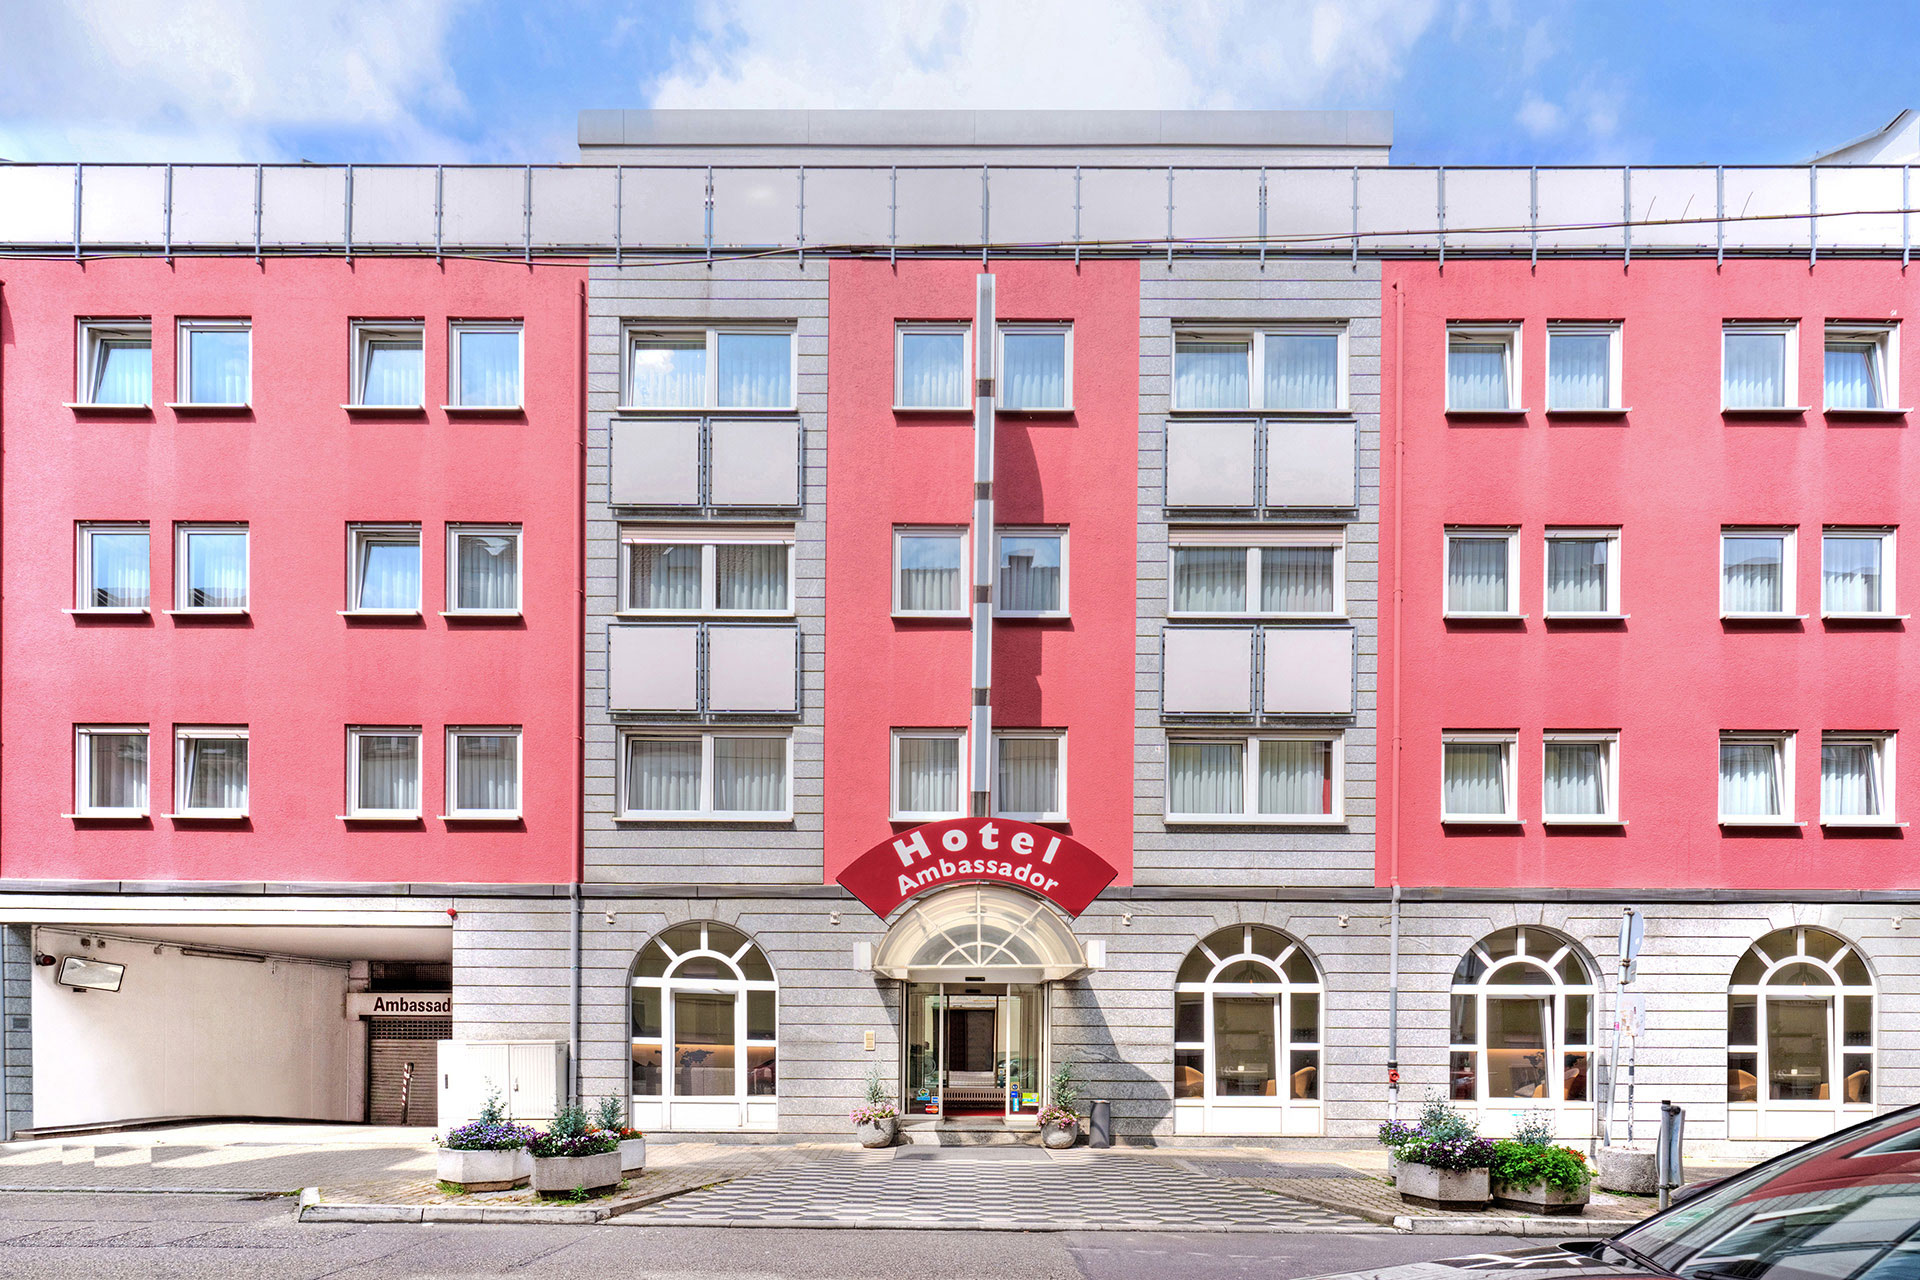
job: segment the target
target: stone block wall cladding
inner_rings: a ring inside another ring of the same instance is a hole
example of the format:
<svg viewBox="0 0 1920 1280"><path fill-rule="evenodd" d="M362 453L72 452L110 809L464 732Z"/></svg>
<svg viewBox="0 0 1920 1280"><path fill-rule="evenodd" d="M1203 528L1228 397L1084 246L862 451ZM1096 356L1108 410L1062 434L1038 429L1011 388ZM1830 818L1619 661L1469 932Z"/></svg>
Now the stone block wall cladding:
<svg viewBox="0 0 1920 1280"><path fill-rule="evenodd" d="M5 1077L5 1132L9 1134L32 1124L31 949L30 929L23 925L0 926L0 984L4 984L5 1021L0 1023L0 1071Z"/></svg>

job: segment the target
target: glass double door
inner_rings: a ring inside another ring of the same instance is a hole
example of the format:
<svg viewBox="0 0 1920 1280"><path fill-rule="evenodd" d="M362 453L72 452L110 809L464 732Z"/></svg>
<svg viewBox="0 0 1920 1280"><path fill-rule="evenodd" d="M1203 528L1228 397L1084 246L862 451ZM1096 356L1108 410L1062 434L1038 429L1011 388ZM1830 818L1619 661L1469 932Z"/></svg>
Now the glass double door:
<svg viewBox="0 0 1920 1280"><path fill-rule="evenodd" d="M1038 984L928 983L906 983L907 1014L902 1111L906 1119L1002 1118L1033 1123L1041 1107L1045 1069L1046 987Z"/></svg>

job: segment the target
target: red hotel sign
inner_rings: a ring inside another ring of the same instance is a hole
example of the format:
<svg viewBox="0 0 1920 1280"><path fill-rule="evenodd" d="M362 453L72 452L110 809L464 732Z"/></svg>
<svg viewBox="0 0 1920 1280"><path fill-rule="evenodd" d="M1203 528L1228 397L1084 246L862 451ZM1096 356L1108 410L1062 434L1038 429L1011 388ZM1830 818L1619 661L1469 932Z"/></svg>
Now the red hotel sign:
<svg viewBox="0 0 1920 1280"><path fill-rule="evenodd" d="M1051 829L1004 818L961 818L923 824L881 841L847 866L836 880L883 920L905 901L927 891L973 882L1005 883L1032 891L1076 918L1118 874L1116 869L1084 845Z"/></svg>

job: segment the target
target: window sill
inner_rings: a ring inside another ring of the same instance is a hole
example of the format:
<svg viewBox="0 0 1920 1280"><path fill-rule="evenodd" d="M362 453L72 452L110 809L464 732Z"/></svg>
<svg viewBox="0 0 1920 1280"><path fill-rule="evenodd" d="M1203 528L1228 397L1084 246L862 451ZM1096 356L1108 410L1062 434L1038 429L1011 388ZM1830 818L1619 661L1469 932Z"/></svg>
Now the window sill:
<svg viewBox="0 0 1920 1280"><path fill-rule="evenodd" d="M1607 612L1597 613L1573 612L1547 612L1542 615L1544 620L1550 622L1618 622L1628 620L1631 615L1626 613Z"/></svg>
<svg viewBox="0 0 1920 1280"><path fill-rule="evenodd" d="M172 617L207 617L226 618L247 616L250 611L248 607L236 607L234 608L207 608L167 609L162 611L164 615Z"/></svg>
<svg viewBox="0 0 1920 1280"><path fill-rule="evenodd" d="M87 617L91 616L112 617L149 616L152 610L148 607L94 607L92 608L66 608L61 610L62 613L78 617Z"/></svg>
<svg viewBox="0 0 1920 1280"><path fill-rule="evenodd" d="M412 609L353 609L336 611L339 616L349 619L420 619L422 611L417 608Z"/></svg>
<svg viewBox="0 0 1920 1280"><path fill-rule="evenodd" d="M1624 417L1632 412L1631 407L1623 407L1547 408L1544 412L1548 417L1571 418L1607 418Z"/></svg>
<svg viewBox="0 0 1920 1280"><path fill-rule="evenodd" d="M789 812L754 814L691 813L679 811L668 811L659 813L619 813L611 819L616 823L639 824L652 824L669 823L677 825L698 824L776 824L793 822L793 814Z"/></svg>
<svg viewBox="0 0 1920 1280"><path fill-rule="evenodd" d="M167 402L164 406L178 414L235 415L250 413L253 407L250 403L171 402Z"/></svg>
<svg viewBox="0 0 1920 1280"><path fill-rule="evenodd" d="M973 412L973 404L968 403L948 406L924 406L892 405L892 411L896 414L919 415L935 415L950 416L958 414L969 414Z"/></svg>
<svg viewBox="0 0 1920 1280"><path fill-rule="evenodd" d="M146 810L112 810L83 813L62 813L61 818L77 821L112 821L121 822L146 820L151 816Z"/></svg>
<svg viewBox="0 0 1920 1280"><path fill-rule="evenodd" d="M935 822L956 820L968 816L957 810L949 812L917 814L891 813L888 821L895 824L916 825Z"/></svg>
<svg viewBox="0 0 1920 1280"><path fill-rule="evenodd" d="M425 415L426 408L425 404L409 405L341 404L341 408L350 415L370 417L419 417Z"/></svg>
<svg viewBox="0 0 1920 1280"><path fill-rule="evenodd" d="M1790 623L1808 620L1811 615L1786 613L1723 613L1718 616L1724 622L1763 623Z"/></svg>
<svg viewBox="0 0 1920 1280"><path fill-rule="evenodd" d="M967 621L971 615L964 611L922 612L907 612L895 611L890 615L894 620L909 621Z"/></svg>
<svg viewBox="0 0 1920 1280"><path fill-rule="evenodd" d="M793 416L799 412L796 406L680 406L676 407L631 405L616 405L613 411L616 415L648 415L720 417L778 415Z"/></svg>
<svg viewBox="0 0 1920 1280"><path fill-rule="evenodd" d="M351 823L365 822L370 823L413 823L422 821L422 814L416 810L411 812L383 812L336 815L336 820Z"/></svg>
<svg viewBox="0 0 1920 1280"><path fill-rule="evenodd" d="M1454 418L1518 418L1526 416L1531 410L1524 408L1456 408L1450 406L1444 410L1445 417Z"/></svg>
<svg viewBox="0 0 1920 1280"><path fill-rule="evenodd" d="M1595 816L1543 815L1541 822L1543 826L1612 827L1624 827L1628 825L1627 821L1614 816Z"/></svg>
<svg viewBox="0 0 1920 1280"><path fill-rule="evenodd" d="M436 815L439 820L449 822L476 823L508 823L521 821L523 816L519 811L507 812L490 812L445 814Z"/></svg>
<svg viewBox="0 0 1920 1280"><path fill-rule="evenodd" d="M1235 419L1340 420L1356 420L1357 414L1349 407L1314 409L1287 408L1283 409L1252 408L1241 406L1226 408L1175 407L1168 410L1168 417L1183 419L1226 418Z"/></svg>
<svg viewBox="0 0 1920 1280"><path fill-rule="evenodd" d="M125 404L82 402L63 402L63 407L78 414L97 415L149 415L153 412L151 403Z"/></svg>
<svg viewBox="0 0 1920 1280"><path fill-rule="evenodd" d="M1908 620L1912 615L1884 613L1824 612L1820 616L1823 621L1838 621L1862 623L1869 622L1898 622Z"/></svg>
<svg viewBox="0 0 1920 1280"><path fill-rule="evenodd" d="M1893 418L1904 417L1914 411L1907 407L1859 407L1845 408L1829 407L1822 411L1828 418Z"/></svg>
<svg viewBox="0 0 1920 1280"><path fill-rule="evenodd" d="M524 407L520 405L495 406L487 405L442 405L440 410L450 415L486 417L507 417L524 415Z"/></svg>
<svg viewBox="0 0 1920 1280"><path fill-rule="evenodd" d="M995 411L1000 414L1029 417L1067 417L1077 413L1073 406L1034 407L1016 407L996 404Z"/></svg>
<svg viewBox="0 0 1920 1280"><path fill-rule="evenodd" d="M636 621L685 621L689 623L702 620L741 621L793 621L796 617L794 610L776 611L706 610L698 608L682 609L639 610L629 609L616 610L612 616L621 620ZM931 615L909 614L896 616L914 617L935 616L952 616L965 618L970 615ZM472 611L468 616L472 616L479 611ZM445 616L463 616L456 613Z"/></svg>
<svg viewBox="0 0 1920 1280"><path fill-rule="evenodd" d="M1467 613L1447 611L1443 613L1443 620L1450 621L1513 622L1526 620L1531 616L1524 613Z"/></svg>
<svg viewBox="0 0 1920 1280"><path fill-rule="evenodd" d="M1047 612L996 612L992 615L996 621L1059 621L1070 620L1072 615L1067 611Z"/></svg>
<svg viewBox="0 0 1920 1280"><path fill-rule="evenodd" d="M1812 411L1810 406L1754 406L1732 407L1722 405L1722 416L1739 417L1793 416L1800 416Z"/></svg>
<svg viewBox="0 0 1920 1280"><path fill-rule="evenodd" d="M1285 827L1306 826L1329 827L1346 825L1345 816L1315 815L1290 816L1286 815L1207 815L1181 814L1162 816L1162 824L1168 826L1196 826Z"/></svg>
<svg viewBox="0 0 1920 1280"><path fill-rule="evenodd" d="M1491 815L1445 815L1440 820L1443 826L1503 826L1522 827L1526 824L1515 816Z"/></svg>
<svg viewBox="0 0 1920 1280"><path fill-rule="evenodd" d="M468 610L448 610L440 611L438 617L454 620L468 619L475 620L494 620L517 619L523 616L522 610L516 609L490 610L470 609Z"/></svg>
<svg viewBox="0 0 1920 1280"><path fill-rule="evenodd" d="M1782 817L1773 818L1763 817L1730 817L1722 816L1717 819L1717 824L1723 827L1751 829L1791 829L1804 828L1809 824Z"/></svg>
<svg viewBox="0 0 1920 1280"><path fill-rule="evenodd" d="M1344 612L1328 613L1244 613L1168 612L1167 621L1172 623L1203 622L1280 623L1345 623L1351 621L1351 616ZM1508 615L1498 615L1503 621Z"/></svg>
<svg viewBox="0 0 1920 1280"><path fill-rule="evenodd" d="M1908 827L1909 823L1890 819L1870 818L1822 817L1819 824L1822 828L1837 829L1898 829Z"/></svg>
<svg viewBox="0 0 1920 1280"><path fill-rule="evenodd" d="M249 818L249 813L245 811L201 811L201 812L167 813L158 816L177 821L195 821L222 822L243 821Z"/></svg>

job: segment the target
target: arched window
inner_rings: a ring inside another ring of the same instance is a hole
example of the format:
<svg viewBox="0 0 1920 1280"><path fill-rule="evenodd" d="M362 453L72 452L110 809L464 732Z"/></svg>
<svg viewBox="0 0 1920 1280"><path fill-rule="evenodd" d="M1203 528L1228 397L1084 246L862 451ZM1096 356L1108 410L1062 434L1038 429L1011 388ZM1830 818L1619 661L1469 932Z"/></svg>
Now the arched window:
<svg viewBox="0 0 1920 1280"><path fill-rule="evenodd" d="M1571 942L1545 928L1515 927L1493 933L1471 947L1453 972L1450 1007L1450 1093L1454 1100L1478 1105L1489 1133L1509 1127L1516 1116L1537 1109L1555 1110L1561 1137L1592 1136L1593 1122L1591 1057L1595 987L1591 970Z"/></svg>
<svg viewBox="0 0 1920 1280"><path fill-rule="evenodd" d="M1260 925L1237 925L1214 932L1189 953L1175 977L1174 1090L1177 1134L1318 1134L1321 1130L1321 977L1302 944L1280 932Z"/></svg>
<svg viewBox="0 0 1920 1280"><path fill-rule="evenodd" d="M741 932L726 925L708 922L676 925L660 933L641 950L633 969L631 1011L632 1090L636 1125L664 1128L771 1128L776 1122L777 982L763 951Z"/></svg>
<svg viewBox="0 0 1920 1280"><path fill-rule="evenodd" d="M1747 951L1733 971L1728 996L1728 1095L1731 1136L1795 1138L1818 1136L1873 1110L1874 984L1859 951L1839 936L1819 928L1795 927L1768 934Z"/></svg>

